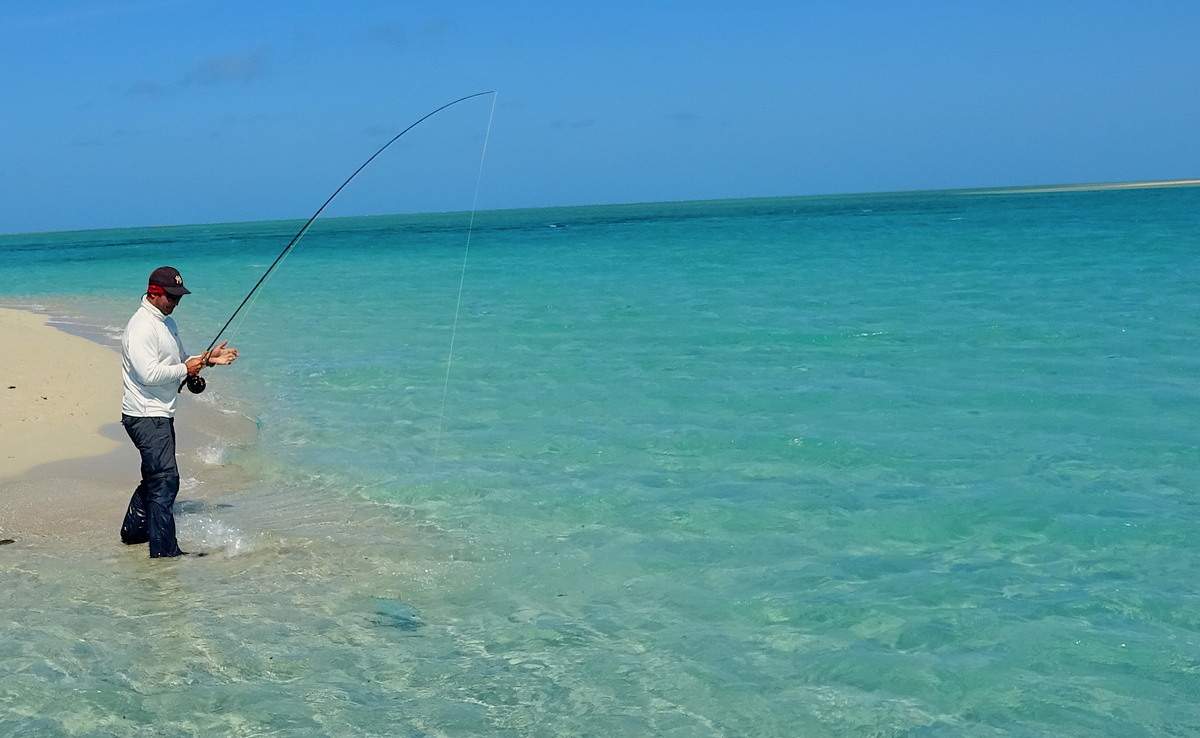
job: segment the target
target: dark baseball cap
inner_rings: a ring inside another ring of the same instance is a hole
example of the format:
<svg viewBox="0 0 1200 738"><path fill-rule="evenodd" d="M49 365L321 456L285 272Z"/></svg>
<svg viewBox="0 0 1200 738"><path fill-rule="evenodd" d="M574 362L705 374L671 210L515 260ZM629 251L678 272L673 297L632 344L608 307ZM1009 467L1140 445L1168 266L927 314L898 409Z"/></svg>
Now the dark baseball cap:
<svg viewBox="0 0 1200 738"><path fill-rule="evenodd" d="M176 268L168 266L163 266L156 269L150 274L149 281L149 285L161 287L168 294L175 296L179 296L191 293L184 285L182 277Z"/></svg>

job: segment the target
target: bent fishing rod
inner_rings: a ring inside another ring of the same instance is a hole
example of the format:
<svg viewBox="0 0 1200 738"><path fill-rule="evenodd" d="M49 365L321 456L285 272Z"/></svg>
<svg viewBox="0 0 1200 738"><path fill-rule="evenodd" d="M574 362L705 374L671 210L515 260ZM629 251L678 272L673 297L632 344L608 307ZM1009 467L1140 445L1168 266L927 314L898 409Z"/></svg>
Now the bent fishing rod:
<svg viewBox="0 0 1200 738"><path fill-rule="evenodd" d="M328 198L313 214L274 260L214 337L201 356L207 358L222 336L238 315L285 257L303 237L315 221L332 201L375 159L394 143L422 122L448 108L471 99L487 95L495 95L495 91L486 91L465 96L439 107L420 118L401 131L381 147L357 168ZM188 376L180 385L177 392L181 392L185 385L193 393L198 394L204 391L206 383L200 374Z"/></svg>

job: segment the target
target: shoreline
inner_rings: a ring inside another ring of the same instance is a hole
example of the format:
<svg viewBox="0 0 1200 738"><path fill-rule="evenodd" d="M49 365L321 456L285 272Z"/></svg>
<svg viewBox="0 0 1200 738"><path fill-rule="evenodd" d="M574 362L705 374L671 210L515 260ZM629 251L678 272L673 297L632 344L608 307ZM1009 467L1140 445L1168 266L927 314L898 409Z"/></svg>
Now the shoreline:
<svg viewBox="0 0 1200 738"><path fill-rule="evenodd" d="M0 341L10 349L0 369L0 498L0 539L31 545L69 540L74 549L84 540L98 543L113 540L138 476L139 457L119 424L121 392L119 352L105 336L75 322L56 324L55 317L28 309L0 308ZM256 429L252 421L185 394L181 399L177 425L177 454L182 482L179 500L200 496L196 478L221 478L223 490L240 486L226 467L218 447L251 443Z"/></svg>

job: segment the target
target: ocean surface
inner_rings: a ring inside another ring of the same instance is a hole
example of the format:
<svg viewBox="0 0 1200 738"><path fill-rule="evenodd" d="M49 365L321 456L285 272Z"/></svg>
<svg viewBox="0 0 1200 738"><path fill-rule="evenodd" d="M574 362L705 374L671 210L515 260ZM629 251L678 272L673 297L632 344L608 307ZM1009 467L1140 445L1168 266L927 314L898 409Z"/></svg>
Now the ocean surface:
<svg viewBox="0 0 1200 738"><path fill-rule="evenodd" d="M913 736L1200 736L1200 187L1064 191L955 191L484 212L456 214L320 219L228 331L242 359L212 372L202 400L256 421L253 440L210 447L178 504L181 545L213 555L165 565L113 550L39 557L0 548L0 734L7 736ZM114 339L137 304L147 273L164 263L179 267L192 291L175 314L189 350L200 352L301 224L271 222L0 236L0 305L36 308ZM235 472L241 484L214 490L203 465Z"/></svg>

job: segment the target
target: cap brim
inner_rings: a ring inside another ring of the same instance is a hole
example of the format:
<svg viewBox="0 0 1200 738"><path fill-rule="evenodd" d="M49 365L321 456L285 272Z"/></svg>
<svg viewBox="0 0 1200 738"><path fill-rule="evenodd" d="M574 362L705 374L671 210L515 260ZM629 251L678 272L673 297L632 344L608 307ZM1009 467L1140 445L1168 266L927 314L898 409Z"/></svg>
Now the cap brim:
<svg viewBox="0 0 1200 738"><path fill-rule="evenodd" d="M182 286L175 286L163 287L163 290L168 294L175 296L181 296L185 294L191 294L189 290Z"/></svg>

